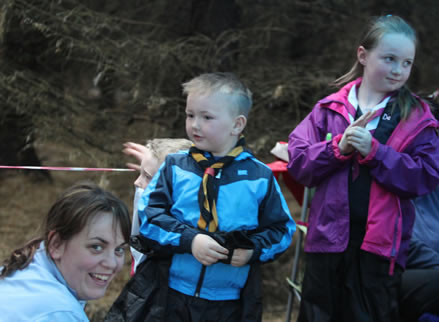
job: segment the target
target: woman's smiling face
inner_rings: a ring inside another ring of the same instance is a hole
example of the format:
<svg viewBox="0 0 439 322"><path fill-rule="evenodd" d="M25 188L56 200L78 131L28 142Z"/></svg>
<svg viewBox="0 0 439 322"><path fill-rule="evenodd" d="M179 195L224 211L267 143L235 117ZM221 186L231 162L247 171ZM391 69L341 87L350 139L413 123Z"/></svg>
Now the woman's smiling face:
<svg viewBox="0 0 439 322"><path fill-rule="evenodd" d="M98 214L87 224L83 230L68 241L59 241L55 235L53 243L54 246L50 247L50 253L55 263L69 286L75 291L78 298L82 300L88 300L97 299L105 295L106 290L114 276L120 271L124 263L125 251L127 244L123 237L120 225L114 223L114 216L110 213L103 212Z"/></svg>

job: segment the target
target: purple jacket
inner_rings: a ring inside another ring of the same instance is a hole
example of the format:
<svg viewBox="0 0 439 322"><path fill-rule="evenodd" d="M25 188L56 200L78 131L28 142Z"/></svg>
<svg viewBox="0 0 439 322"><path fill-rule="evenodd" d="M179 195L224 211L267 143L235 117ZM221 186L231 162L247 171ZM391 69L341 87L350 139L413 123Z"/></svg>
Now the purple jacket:
<svg viewBox="0 0 439 322"><path fill-rule="evenodd" d="M341 155L338 146L344 131L349 125L348 111L354 109L347 99L348 94L353 84L361 84L361 77L345 86L337 92L319 101L308 116L290 133L288 150L290 160L288 166L289 173L298 181L308 187L317 187L310 207L309 224L305 248L306 252L341 252L345 250L349 241L349 220L348 181L350 168L356 162L369 166L372 178L366 234L361 249L391 259L391 271L395 260L404 268L415 214L410 198L425 194L433 190L439 182L439 140L436 130L439 124L432 115L428 106L421 101L422 109L413 109L408 119L400 122L393 132L386 145L380 143L373 137L371 151L364 159L357 152L346 156ZM326 135L331 132L332 140L326 141Z"/></svg>

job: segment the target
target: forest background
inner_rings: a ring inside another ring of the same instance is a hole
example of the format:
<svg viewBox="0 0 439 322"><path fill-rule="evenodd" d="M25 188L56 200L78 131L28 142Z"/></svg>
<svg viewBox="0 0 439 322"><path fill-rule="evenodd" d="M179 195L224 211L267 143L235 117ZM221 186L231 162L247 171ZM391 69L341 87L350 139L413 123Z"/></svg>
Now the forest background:
<svg viewBox="0 0 439 322"><path fill-rule="evenodd" d="M438 87L439 7L435 0L303 0L38 0L1 0L0 5L0 165L28 165L123 168L129 159L120 152L125 141L143 142L152 137L184 137L184 99L181 92L181 83L201 73L216 71L230 71L236 73L254 92L254 105L245 134L249 146L260 159L266 162L272 161L269 151L277 141L286 141L290 132L311 109L317 100L335 89L327 84L351 68L362 31L372 15L399 14L416 28L419 38L418 52L409 85L414 92L427 93ZM35 235L38 225L59 192L79 180L91 179L113 192L132 207L134 173L101 172L21 171L0 169L0 258ZM265 321L280 320L285 312L288 290L285 278L290 274L293 252L292 248L277 261L264 267ZM92 321L100 321L128 278L128 262L124 271L112 285L108 297L88 304L87 311ZM297 216L299 206L286 189L285 194L292 212Z"/></svg>

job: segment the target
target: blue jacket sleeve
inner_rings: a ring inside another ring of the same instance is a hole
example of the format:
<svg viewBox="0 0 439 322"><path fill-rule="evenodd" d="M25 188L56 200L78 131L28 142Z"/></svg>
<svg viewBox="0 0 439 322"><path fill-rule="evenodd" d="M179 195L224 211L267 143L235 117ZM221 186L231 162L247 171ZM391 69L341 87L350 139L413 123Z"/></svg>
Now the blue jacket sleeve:
<svg viewBox="0 0 439 322"><path fill-rule="evenodd" d="M407 268L432 268L439 269L439 241L438 237L439 225L439 187L436 187L436 189L427 195L416 198L412 201L416 210L416 217L412 233L407 263Z"/></svg>
<svg viewBox="0 0 439 322"><path fill-rule="evenodd" d="M255 245L254 253L249 263L257 261L264 262L272 261L285 251L290 246L296 227L295 223L292 218L285 200L281 192L280 188L273 175L271 175L266 196L260 206L259 213L259 224L258 228L250 232L250 237Z"/></svg>
<svg viewBox="0 0 439 322"><path fill-rule="evenodd" d="M192 240L198 232L197 229L180 221L172 215L170 210L172 206L172 166L167 158L145 190L139 201L138 208L140 223L140 233L145 237L145 241L148 247L153 250L163 254L178 253L191 253L191 248Z"/></svg>
<svg viewBox="0 0 439 322"><path fill-rule="evenodd" d="M414 239L410 240L409 252L407 262L407 268L414 269L439 269L439 253L421 241Z"/></svg>

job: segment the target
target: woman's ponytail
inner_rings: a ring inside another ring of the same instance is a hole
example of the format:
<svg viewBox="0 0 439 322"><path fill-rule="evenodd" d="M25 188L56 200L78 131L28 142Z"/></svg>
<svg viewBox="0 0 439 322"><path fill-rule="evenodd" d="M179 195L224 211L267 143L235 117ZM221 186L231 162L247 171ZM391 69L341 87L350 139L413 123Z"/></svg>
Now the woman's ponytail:
<svg viewBox="0 0 439 322"><path fill-rule="evenodd" d="M2 270L0 273L0 279L7 277L13 273L17 270L21 270L25 268L29 265L32 260L35 253L43 239L35 239L30 241L26 245L21 248L14 250L9 257L4 261Z"/></svg>

